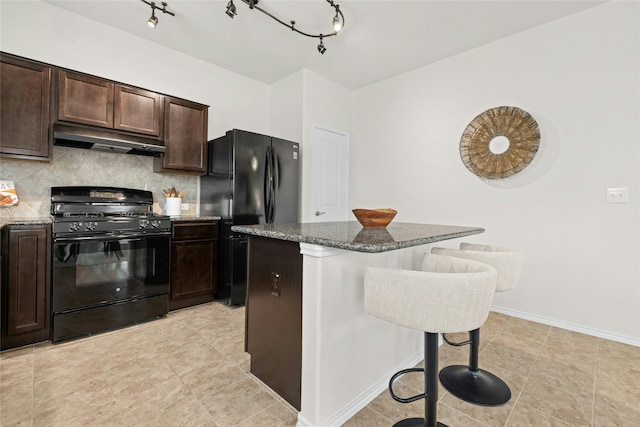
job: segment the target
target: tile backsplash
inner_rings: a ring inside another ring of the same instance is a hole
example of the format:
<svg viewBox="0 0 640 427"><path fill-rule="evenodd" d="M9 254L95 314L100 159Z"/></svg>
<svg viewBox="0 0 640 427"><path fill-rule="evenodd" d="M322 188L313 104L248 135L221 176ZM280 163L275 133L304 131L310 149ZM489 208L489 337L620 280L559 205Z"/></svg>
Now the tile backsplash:
<svg viewBox="0 0 640 427"><path fill-rule="evenodd" d="M181 212L185 215L195 215L197 210L198 177L178 174L161 174L153 172L153 158L142 156L65 147L53 146L53 160L49 162L41 162L0 158L0 180L10 180L14 182L19 199L19 205L0 210L0 218L9 216L8 208L14 217L41 217L50 215L50 188L54 186L68 186L89 185L123 187L149 190L153 193L154 203L154 212L163 213L165 198L162 190L173 186L179 191L184 191L183 203L189 203L189 210Z"/></svg>

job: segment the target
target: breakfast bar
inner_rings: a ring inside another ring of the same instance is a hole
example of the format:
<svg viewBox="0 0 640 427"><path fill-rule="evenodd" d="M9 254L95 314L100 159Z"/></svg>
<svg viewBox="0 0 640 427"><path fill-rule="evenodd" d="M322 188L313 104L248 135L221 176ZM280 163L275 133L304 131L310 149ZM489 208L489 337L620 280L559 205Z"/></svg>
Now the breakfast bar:
<svg viewBox="0 0 640 427"><path fill-rule="evenodd" d="M341 425L384 390L391 375L398 370L414 365L422 359L422 333L393 325L365 314L363 302L363 280L365 267L372 266L418 270L423 254L429 251L432 243L478 234L485 231L481 227L403 223L392 223L385 228L363 228L357 221L234 226L232 230L249 235L246 316L245 349L251 356L251 372L298 410L297 427Z"/></svg>

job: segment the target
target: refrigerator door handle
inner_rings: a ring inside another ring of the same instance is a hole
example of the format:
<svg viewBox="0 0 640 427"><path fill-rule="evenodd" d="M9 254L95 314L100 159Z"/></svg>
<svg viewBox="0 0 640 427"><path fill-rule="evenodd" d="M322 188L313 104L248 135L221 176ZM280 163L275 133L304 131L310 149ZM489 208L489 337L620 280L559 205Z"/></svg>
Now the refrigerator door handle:
<svg viewBox="0 0 640 427"><path fill-rule="evenodd" d="M265 223L270 223L270 212L272 200L271 187L272 176L271 159L271 152L268 148L266 152L265 169L265 177L263 185L263 194L265 209L264 208L265 216Z"/></svg>
<svg viewBox="0 0 640 427"><path fill-rule="evenodd" d="M279 185L280 176L280 172L278 158L274 150L272 153L272 177L271 214L271 222L275 222L275 215L277 207L277 197Z"/></svg>

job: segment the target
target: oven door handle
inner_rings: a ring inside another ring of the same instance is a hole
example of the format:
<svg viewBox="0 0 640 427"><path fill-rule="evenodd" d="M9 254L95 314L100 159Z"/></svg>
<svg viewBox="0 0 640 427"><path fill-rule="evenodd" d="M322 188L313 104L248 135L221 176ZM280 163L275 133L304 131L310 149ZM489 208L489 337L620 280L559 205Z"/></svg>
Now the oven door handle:
<svg viewBox="0 0 640 427"><path fill-rule="evenodd" d="M156 237L170 237L171 233L169 232L161 232L159 233L149 233L141 234L143 233L121 234L110 234L87 236L59 237L53 239L54 244L61 243L72 243L88 241L138 241L143 238Z"/></svg>

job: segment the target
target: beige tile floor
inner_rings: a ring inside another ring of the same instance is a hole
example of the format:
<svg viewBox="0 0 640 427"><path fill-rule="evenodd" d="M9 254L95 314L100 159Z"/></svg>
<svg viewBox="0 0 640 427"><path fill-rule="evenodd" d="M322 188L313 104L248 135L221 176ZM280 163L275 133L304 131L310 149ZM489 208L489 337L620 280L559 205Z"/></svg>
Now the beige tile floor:
<svg viewBox="0 0 640 427"><path fill-rule="evenodd" d="M213 303L172 313L163 319L91 337L58 344L43 344L0 353L0 426L254 426L258 427L295 426L296 414L292 408L248 373L249 357L243 350L244 310ZM441 390L438 419L451 426L638 426L640 418L640 348L630 346L493 313L482 330L481 365L500 375L512 388L513 398L502 407L488 408L466 404ZM399 419L422 415L423 401L406 404L395 403L385 391L344 425L348 427L390 426ZM467 349L443 345L440 351L441 364L466 363ZM398 386L406 395L415 394L421 386L420 373L404 377Z"/></svg>

